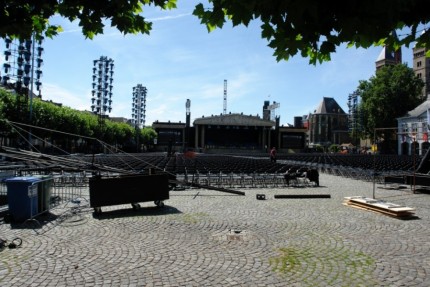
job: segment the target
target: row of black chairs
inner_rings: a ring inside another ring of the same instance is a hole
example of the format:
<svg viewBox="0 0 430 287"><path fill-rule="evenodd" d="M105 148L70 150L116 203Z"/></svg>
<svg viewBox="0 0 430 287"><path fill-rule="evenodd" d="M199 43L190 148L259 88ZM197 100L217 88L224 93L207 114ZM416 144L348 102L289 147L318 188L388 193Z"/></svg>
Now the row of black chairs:
<svg viewBox="0 0 430 287"><path fill-rule="evenodd" d="M288 170L306 167L318 170L320 173L324 173L364 180L373 180L376 173L379 176L394 175L413 171L415 167L419 165L421 158L412 156L380 155L349 154L345 155L341 154L310 153L306 154L278 154L278 162L271 162L265 154L251 156L198 154L198 153L187 154L178 153L168 157L166 153L116 154L80 155L71 155L59 157L42 156L25 152L13 154L14 163L30 168L49 168L55 166L77 170L100 169L109 169L117 173L140 173L152 168L165 171L188 180L193 179L200 183L236 186L247 186L282 185L283 174ZM7 154L3 157L7 158Z"/></svg>

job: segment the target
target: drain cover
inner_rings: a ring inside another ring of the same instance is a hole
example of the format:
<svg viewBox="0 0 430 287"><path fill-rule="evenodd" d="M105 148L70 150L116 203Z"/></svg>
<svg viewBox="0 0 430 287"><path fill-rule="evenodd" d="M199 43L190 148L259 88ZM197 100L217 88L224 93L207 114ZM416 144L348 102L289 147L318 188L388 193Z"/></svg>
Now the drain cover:
<svg viewBox="0 0 430 287"><path fill-rule="evenodd" d="M230 229L227 235L227 240L232 241L243 241L243 238L246 232L242 230L236 229L232 229L231 231Z"/></svg>
<svg viewBox="0 0 430 287"><path fill-rule="evenodd" d="M228 230L223 230L218 232L212 235L218 240L224 242L239 242L237 243L243 242L247 242L250 240L254 239L254 238L253 234L248 231L240 229L226 229Z"/></svg>

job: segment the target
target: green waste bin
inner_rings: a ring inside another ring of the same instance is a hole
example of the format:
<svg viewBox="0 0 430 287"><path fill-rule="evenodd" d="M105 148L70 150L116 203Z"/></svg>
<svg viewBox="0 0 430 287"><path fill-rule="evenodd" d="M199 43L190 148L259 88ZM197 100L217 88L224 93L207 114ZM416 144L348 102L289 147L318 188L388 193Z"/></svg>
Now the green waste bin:
<svg viewBox="0 0 430 287"><path fill-rule="evenodd" d="M49 210L50 208L50 202L51 198L53 181L53 177L50 175L35 175L34 177L41 179L38 185L38 209L39 213L45 212Z"/></svg>
<svg viewBox="0 0 430 287"><path fill-rule="evenodd" d="M40 181L40 179L35 177L14 177L5 180L7 187L7 192L9 211L10 221L21 222L30 219L38 214L38 184Z"/></svg>

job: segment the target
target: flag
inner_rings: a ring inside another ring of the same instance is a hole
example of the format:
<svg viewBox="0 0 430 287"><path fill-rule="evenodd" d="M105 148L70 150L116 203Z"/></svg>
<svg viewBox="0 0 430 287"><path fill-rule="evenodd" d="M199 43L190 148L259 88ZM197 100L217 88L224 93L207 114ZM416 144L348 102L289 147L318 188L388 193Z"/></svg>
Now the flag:
<svg viewBox="0 0 430 287"><path fill-rule="evenodd" d="M423 134L423 141L428 141L428 133L426 132L424 133Z"/></svg>

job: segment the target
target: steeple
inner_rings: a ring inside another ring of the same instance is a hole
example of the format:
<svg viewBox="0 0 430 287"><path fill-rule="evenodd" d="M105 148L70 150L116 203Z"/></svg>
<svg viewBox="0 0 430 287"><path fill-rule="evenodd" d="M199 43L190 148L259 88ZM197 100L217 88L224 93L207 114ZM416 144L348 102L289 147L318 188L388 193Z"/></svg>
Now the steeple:
<svg viewBox="0 0 430 287"><path fill-rule="evenodd" d="M391 47L384 46L375 63L376 67L376 71L377 70L387 65L393 65L400 64L402 63L402 59L401 48L396 51ZM398 39L397 35L395 31L394 32L393 30L392 35L395 39Z"/></svg>

